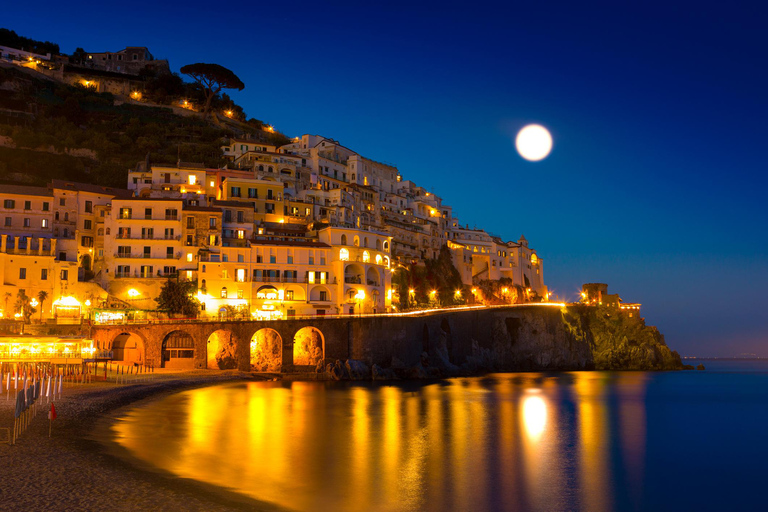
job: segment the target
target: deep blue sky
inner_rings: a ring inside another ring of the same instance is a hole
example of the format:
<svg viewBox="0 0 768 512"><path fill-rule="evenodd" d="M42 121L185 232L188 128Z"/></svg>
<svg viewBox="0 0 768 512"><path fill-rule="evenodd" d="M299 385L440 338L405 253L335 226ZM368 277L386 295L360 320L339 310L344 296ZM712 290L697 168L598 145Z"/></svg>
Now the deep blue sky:
<svg viewBox="0 0 768 512"><path fill-rule="evenodd" d="M684 355L728 356L748 352L768 357L768 253L765 155L768 144L768 10L758 1L743 3L619 2L441 2L419 5L415 2L292 2L101 4L96 9L89 2L35 3L35 8L5 10L0 24L25 36L58 42L62 50L115 51L130 45L149 47L157 58L169 58L173 71L191 62L215 62L234 70L247 86L233 97L249 115L273 124L289 136L311 133L332 137L368 157L398 165L402 174L442 196L462 221L515 241L523 232L545 261L545 280L554 292L574 300L582 282L606 282L627 301L641 301L647 322L659 326L670 346ZM513 143L515 132L527 122L540 122L552 131L555 149L547 160L531 164L518 156Z"/></svg>

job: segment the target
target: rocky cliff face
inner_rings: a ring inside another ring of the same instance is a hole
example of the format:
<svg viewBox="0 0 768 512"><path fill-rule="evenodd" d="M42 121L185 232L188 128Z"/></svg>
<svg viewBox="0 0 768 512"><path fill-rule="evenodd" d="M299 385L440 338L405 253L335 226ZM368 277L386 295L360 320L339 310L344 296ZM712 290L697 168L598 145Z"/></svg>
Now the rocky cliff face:
<svg viewBox="0 0 768 512"><path fill-rule="evenodd" d="M669 349L665 342L664 337L656 327L646 325L644 320L636 316L631 317L624 313L618 313L615 309L600 307L573 306L563 311L563 324L575 339L582 340L589 345L592 356L594 368L600 370L665 370L682 369L683 365L678 353Z"/></svg>
<svg viewBox="0 0 768 512"><path fill-rule="evenodd" d="M656 328L645 324L644 320L609 308L572 306L561 310L540 308L496 315L486 335L470 340L471 345L462 357L455 354L450 358L448 347L468 342L464 340L452 340L448 331L429 353L429 365L437 367L444 373L475 373L479 371L582 370L667 370L682 369L682 362L678 354L667 347L663 337Z"/></svg>

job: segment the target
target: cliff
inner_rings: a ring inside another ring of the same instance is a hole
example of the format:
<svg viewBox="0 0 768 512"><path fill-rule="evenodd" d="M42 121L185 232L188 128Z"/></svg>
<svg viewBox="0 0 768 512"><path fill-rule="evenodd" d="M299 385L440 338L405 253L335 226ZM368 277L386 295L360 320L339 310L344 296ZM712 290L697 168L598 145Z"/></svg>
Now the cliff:
<svg viewBox="0 0 768 512"><path fill-rule="evenodd" d="M566 308L538 307L533 306L511 310L478 312L478 317L470 321L455 319L442 322L436 334L430 333L430 339L434 341L422 355L425 366L438 368L442 374L465 374L486 371L631 370L674 370L683 368L680 356L669 348L656 327L646 325L643 319L603 307L571 306ZM403 357L397 357L396 367Z"/></svg>

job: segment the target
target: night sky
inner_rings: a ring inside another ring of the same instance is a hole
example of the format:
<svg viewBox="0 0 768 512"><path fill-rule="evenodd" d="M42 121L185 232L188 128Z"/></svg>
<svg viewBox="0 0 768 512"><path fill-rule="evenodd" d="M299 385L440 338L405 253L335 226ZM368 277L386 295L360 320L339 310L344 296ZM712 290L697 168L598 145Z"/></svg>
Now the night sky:
<svg viewBox="0 0 768 512"><path fill-rule="evenodd" d="M768 357L768 316L764 302L768 285L768 207L766 203L768 127L768 9L763 3L651 2L589 4L582 2L435 2L356 2L317 2L129 3L39 2L27 9L4 9L0 25L25 36L59 43L62 51L116 51L127 46L147 46L157 58L168 58L174 71L192 62L215 62L231 69L247 84L243 92L230 94L248 115L272 124L289 136L311 133L332 137L367 157L397 165L403 176L437 193L463 222L515 241L523 233L543 259L546 284L563 299L576 300L582 282L605 282L626 301L642 302L645 319L665 333L668 344L683 355L732 356L748 352ZM514 134L527 122L541 123L553 133L553 153L541 162L526 162L514 151Z"/></svg>

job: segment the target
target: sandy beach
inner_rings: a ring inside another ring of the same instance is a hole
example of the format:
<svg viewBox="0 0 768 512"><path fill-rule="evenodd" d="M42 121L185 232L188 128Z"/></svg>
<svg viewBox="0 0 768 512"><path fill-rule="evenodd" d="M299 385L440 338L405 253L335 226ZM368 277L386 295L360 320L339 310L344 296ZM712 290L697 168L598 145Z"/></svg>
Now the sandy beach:
<svg viewBox="0 0 768 512"><path fill-rule="evenodd" d="M178 478L145 468L139 468L114 445L105 444L110 419L118 415L120 409L144 400L151 400L181 390L226 381L254 378L250 375L232 371L212 373L203 370L174 374L155 375L150 382L122 385L101 382L81 385L66 384L62 397L55 402L58 417L53 424L53 436L49 438L48 404L43 403L28 429L20 436L15 445L0 444L0 509L5 510L184 510L271 510L275 508L216 487ZM0 398L0 427L12 427L15 402L13 389L9 401L4 390Z"/></svg>

